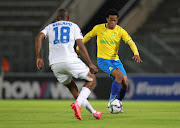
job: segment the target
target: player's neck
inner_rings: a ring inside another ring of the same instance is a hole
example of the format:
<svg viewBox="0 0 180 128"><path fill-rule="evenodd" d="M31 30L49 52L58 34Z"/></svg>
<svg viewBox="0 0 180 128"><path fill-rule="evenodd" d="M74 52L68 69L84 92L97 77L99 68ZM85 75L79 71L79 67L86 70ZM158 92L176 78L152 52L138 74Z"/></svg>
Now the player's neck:
<svg viewBox="0 0 180 128"><path fill-rule="evenodd" d="M69 21L69 19L67 18L59 18L59 21Z"/></svg>
<svg viewBox="0 0 180 128"><path fill-rule="evenodd" d="M108 24L106 22L105 27L108 29L112 30L116 27L113 28L110 28Z"/></svg>
<svg viewBox="0 0 180 128"><path fill-rule="evenodd" d="M62 19L60 20L58 21L67 21L69 20Z"/></svg>

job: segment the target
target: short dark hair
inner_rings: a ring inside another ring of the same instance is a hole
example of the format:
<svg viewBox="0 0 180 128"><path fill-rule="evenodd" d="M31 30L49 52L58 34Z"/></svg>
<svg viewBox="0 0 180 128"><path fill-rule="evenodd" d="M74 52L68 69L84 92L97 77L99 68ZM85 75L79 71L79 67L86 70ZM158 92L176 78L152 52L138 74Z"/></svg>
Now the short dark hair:
<svg viewBox="0 0 180 128"><path fill-rule="evenodd" d="M59 9L57 13L57 16L61 19L65 19L66 18L68 14L68 10L66 9Z"/></svg>
<svg viewBox="0 0 180 128"><path fill-rule="evenodd" d="M115 9L109 9L106 14L106 18L110 17L108 16L111 15L117 15L115 16L119 17L118 11Z"/></svg>

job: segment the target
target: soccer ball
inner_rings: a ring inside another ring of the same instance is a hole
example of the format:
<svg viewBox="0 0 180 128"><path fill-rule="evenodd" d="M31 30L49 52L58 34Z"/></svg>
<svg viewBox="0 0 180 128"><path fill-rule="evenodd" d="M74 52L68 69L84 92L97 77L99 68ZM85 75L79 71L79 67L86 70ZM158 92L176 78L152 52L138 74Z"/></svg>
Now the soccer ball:
<svg viewBox="0 0 180 128"><path fill-rule="evenodd" d="M122 105L121 101L120 101L117 99L112 99L114 100L110 100L108 103L108 108L109 112L113 113L111 114L116 114L120 112L122 109Z"/></svg>

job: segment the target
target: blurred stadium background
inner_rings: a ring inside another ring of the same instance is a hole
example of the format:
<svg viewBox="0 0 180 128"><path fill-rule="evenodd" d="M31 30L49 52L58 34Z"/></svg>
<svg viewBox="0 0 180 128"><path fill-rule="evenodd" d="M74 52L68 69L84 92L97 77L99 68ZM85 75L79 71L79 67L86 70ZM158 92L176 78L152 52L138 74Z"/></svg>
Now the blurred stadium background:
<svg viewBox="0 0 180 128"><path fill-rule="evenodd" d="M3 67L1 70L0 97L6 99L73 99L73 98L66 88L59 84L52 73L48 65L48 42L46 39L43 43L42 55L45 62L45 67L39 71L36 69L36 61L34 41L35 36L48 24L55 21L57 9L64 8L69 9L70 15L70 21L74 22L79 25L84 35L94 27L97 24L106 22L105 16L105 12L109 9L113 8L118 10L120 16L118 24L128 32L136 43L138 47L143 63L137 64L131 60L133 54L128 45L125 45L122 40L119 52L120 57L128 74L130 87L125 99L136 100L180 100L180 67L179 69L180 61L180 0L0 0L0 58L4 58L8 61L9 67L9 71L3 74ZM112 81L109 77L101 71L97 74L97 85L90 97L92 99L108 99ZM96 38L93 38L86 46L93 61L96 65ZM84 82L76 80L77 83L81 88ZM1 61L1 65L3 65L3 59Z"/></svg>

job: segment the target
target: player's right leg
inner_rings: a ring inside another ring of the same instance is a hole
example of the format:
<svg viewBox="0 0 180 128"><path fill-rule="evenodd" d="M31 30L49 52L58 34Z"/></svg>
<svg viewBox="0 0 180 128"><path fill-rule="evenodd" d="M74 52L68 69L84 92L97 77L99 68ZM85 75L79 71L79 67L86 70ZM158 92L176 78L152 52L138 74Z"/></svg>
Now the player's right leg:
<svg viewBox="0 0 180 128"><path fill-rule="evenodd" d="M111 76L115 77L114 78L114 80L112 84L110 97L109 101L110 100L117 98L118 93L120 89L121 84L123 77L123 73L117 68L113 70L111 74Z"/></svg>
<svg viewBox="0 0 180 128"><path fill-rule="evenodd" d="M100 69L108 74L113 80L112 84L110 97L109 100L115 99L117 96L118 92L120 89L120 85L122 81L123 77L123 73L118 69L116 65L112 64L117 61L113 60L111 60L100 58L98 58L97 61L98 65Z"/></svg>

